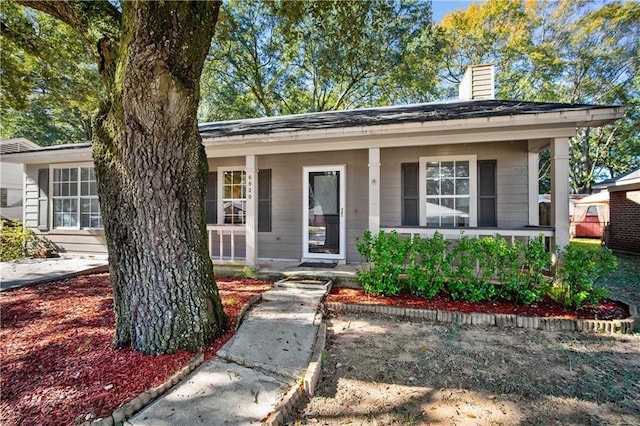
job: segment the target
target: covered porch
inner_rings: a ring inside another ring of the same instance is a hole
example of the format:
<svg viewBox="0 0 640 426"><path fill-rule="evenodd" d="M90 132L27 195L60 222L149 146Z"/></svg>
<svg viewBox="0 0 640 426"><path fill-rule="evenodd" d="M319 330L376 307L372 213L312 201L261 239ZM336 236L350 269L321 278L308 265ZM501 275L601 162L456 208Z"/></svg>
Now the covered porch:
<svg viewBox="0 0 640 426"><path fill-rule="evenodd" d="M498 235L512 242L516 240L526 243L542 234L550 251L569 243L569 205L568 182L569 174L568 135L561 137L532 139L517 142L519 147L512 156L519 158L516 166L509 165L509 158L499 159L502 169L519 175L517 185L513 185L518 194L511 194L505 190L500 191L501 204L494 200L499 196L493 195L494 224L483 223L479 210L484 195L482 185L468 193L473 205L463 211L457 211L459 222L451 226L434 226L428 223L423 211L416 215L416 222L407 224L400 212L401 198L395 189L404 177L400 175L397 151L378 147L357 150L356 160L342 169L351 173L350 179L357 181L361 187L347 189L344 199L336 211L342 216L361 209L365 220L355 226L349 221L347 232L341 231L341 239L348 233L351 246L355 246L355 240L367 230L375 234L381 230L409 237L415 236L430 237L437 232L449 240L457 240L464 236L475 238ZM237 265L259 268L263 263L279 259L292 263L308 260L302 255L285 259L267 254L257 255L260 243L258 223L259 203L257 188L259 165L265 163L270 166L283 160L274 161L275 155L244 155L244 181L246 196L242 202L244 223L225 223L224 213L218 223L207 225L210 254L216 265ZM551 226L540 226L538 203L538 153L547 148L551 149L552 169ZM296 217L290 217L290 231L299 235L303 222L309 218L311 209L298 193L301 209ZM331 224L316 223L313 232L322 231L327 239L331 239ZM337 262L341 264L358 263L358 253L352 248L349 257ZM296 192L308 192L309 181L297 182ZM501 146L494 132L491 143L494 150ZM492 185L499 186L507 178L498 176ZM415 196L416 209L426 199ZM515 214L508 212L514 205L521 210ZM353 169L365 172L353 178ZM269 170L275 176L281 173L279 169ZM442 146L421 149L443 150ZM302 247L304 238L300 238L296 245ZM316 260L333 262L320 256ZM275 205L273 215L279 214ZM310 168L300 166L300 171ZM309 236L303 243L309 244Z"/></svg>

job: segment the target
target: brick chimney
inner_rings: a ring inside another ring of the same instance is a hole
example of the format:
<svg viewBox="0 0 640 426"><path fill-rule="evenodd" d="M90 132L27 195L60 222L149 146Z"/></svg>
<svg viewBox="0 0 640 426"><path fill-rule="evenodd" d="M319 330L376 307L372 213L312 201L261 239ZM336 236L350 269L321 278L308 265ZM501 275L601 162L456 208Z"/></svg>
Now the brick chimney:
<svg viewBox="0 0 640 426"><path fill-rule="evenodd" d="M494 64L482 64L480 65L470 65L467 69L462 80L459 85L459 100L465 100L488 99L495 99L494 77L495 73Z"/></svg>

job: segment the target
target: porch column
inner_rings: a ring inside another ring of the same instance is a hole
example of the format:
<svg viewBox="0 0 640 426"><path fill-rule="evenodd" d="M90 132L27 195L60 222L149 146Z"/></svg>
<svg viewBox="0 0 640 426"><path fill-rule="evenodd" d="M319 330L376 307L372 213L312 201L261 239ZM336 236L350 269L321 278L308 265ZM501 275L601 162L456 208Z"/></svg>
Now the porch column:
<svg viewBox="0 0 640 426"><path fill-rule="evenodd" d="M369 216L368 227L369 231L373 234L378 234L380 227L380 148L370 148L368 154L369 161L368 165L369 171L369 175L368 188L369 186L368 209Z"/></svg>
<svg viewBox="0 0 640 426"><path fill-rule="evenodd" d="M528 152L528 192L529 190L528 199L529 220L528 222L530 226L539 226L539 206L538 208L539 200L539 182L538 153L534 152Z"/></svg>
<svg viewBox="0 0 640 426"><path fill-rule="evenodd" d="M569 138L564 137L551 140L551 225L555 227L555 243L560 247L564 247L570 242L569 228Z"/></svg>
<svg viewBox="0 0 640 426"><path fill-rule="evenodd" d="M245 208L246 222L245 228L246 248L246 266L257 266L257 214L258 208L257 179L258 167L256 155L247 155L245 168L246 174L246 204Z"/></svg>

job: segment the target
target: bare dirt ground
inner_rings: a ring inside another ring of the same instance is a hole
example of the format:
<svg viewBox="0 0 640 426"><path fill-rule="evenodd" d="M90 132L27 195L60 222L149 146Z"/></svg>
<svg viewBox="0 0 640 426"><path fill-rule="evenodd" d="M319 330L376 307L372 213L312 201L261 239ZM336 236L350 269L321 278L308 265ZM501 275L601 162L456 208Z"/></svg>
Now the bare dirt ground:
<svg viewBox="0 0 640 426"><path fill-rule="evenodd" d="M428 322L413 322L388 317L350 314L326 317L328 331L321 378L314 398L301 404L297 413L289 418L288 424L355 425L420 425L435 424L458 425L640 425L640 335L602 335L550 332L509 328L440 325Z"/></svg>

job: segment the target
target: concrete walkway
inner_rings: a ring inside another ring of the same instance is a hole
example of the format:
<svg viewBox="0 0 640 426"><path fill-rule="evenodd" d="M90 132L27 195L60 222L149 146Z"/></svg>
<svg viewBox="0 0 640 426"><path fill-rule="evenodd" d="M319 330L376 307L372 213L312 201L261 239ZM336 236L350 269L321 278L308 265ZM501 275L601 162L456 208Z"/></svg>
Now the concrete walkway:
<svg viewBox="0 0 640 426"><path fill-rule="evenodd" d="M289 280L277 283L275 290L263 293L262 300L248 312L243 322L231 340L217 352L218 358L204 364L166 394L124 423L137 426L196 425L249 425L262 423L274 412L290 389L299 386L303 379L313 353L321 317L318 311L319 304L329 288L330 284L310 283L306 280L299 282Z"/></svg>
<svg viewBox="0 0 640 426"><path fill-rule="evenodd" d="M103 271L108 271L108 265L106 256L96 256L92 257L63 257L44 259L32 259L28 258L14 261L0 262L0 291L5 291L30 285L32 285L69 278L82 274L88 274Z"/></svg>

